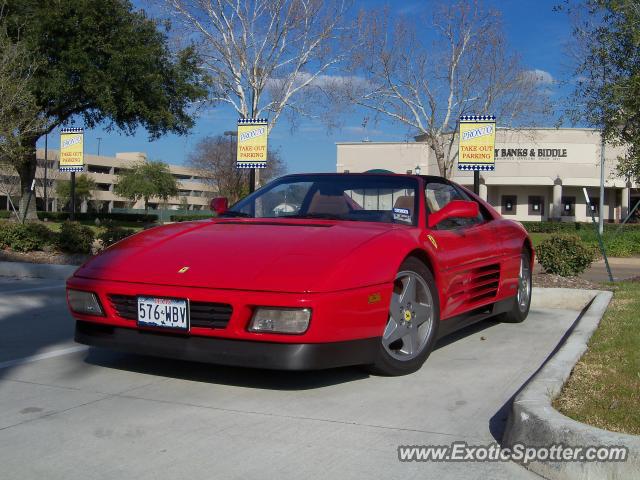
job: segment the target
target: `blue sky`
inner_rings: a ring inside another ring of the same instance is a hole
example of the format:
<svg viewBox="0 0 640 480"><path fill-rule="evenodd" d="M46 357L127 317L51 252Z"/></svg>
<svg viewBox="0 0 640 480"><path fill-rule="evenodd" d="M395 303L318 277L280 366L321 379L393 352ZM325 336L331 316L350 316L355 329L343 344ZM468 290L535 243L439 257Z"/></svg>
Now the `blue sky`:
<svg viewBox="0 0 640 480"><path fill-rule="evenodd" d="M505 31L510 48L519 53L526 68L545 72L552 99L557 103L567 92L569 87L563 86L571 67L565 59L565 47L570 38L571 27L566 14L553 12L553 6L559 4L560 0L490 0L490 4L502 13ZM287 164L288 172L308 172L335 171L336 155L335 143L343 141L362 141L366 134L371 141L403 141L412 136L405 126L382 121L374 125L370 124L364 134L361 126L364 116L372 116L367 112L355 112L344 119L342 128L328 133L321 124L300 119L294 131L285 120L280 121L270 135L269 148L278 148ZM116 131L107 132L101 128L85 131L85 153L94 154L98 152L98 136L102 139L100 143L100 154L114 156L116 152L135 151L147 152L149 158L177 164L184 164L199 139L204 136L219 134L226 130L235 129L236 114L223 106L206 110L197 120L195 128L188 136L169 135L149 143L145 130L140 128L134 136L127 136ZM397 12L410 16L421 10L425 0L397 1L359 0L357 6L368 8L387 4ZM49 137L49 148L58 148L59 136L55 130ZM149 1L142 5L149 10ZM549 119L550 127L556 119ZM42 139L38 146L45 145ZM83 126L77 123L73 126Z"/></svg>

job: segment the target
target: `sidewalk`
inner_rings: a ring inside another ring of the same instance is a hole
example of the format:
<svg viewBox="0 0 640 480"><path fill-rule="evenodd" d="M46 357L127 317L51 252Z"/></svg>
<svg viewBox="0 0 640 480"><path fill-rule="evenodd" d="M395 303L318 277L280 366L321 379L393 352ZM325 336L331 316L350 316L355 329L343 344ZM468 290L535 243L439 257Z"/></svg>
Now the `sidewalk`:
<svg viewBox="0 0 640 480"><path fill-rule="evenodd" d="M640 257L618 258L608 258L613 277L616 281L629 279L635 277L640 276ZM587 280L597 282L607 282L609 281L604 260L600 260L593 263L591 267L580 276Z"/></svg>
<svg viewBox="0 0 640 480"><path fill-rule="evenodd" d="M608 259L614 280L619 281L628 279L640 276L640 257L612 257ZM609 281L604 260L598 260L592 264L589 269L578 277L593 282L607 282ZM536 262L534 269L534 273L543 273L541 266Z"/></svg>

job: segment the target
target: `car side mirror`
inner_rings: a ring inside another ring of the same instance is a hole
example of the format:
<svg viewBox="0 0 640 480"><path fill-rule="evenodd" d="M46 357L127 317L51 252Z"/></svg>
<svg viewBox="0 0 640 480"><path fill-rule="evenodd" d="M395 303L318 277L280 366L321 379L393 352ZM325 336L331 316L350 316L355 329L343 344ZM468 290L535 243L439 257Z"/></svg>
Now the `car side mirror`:
<svg viewBox="0 0 640 480"><path fill-rule="evenodd" d="M220 215L224 213L228 210L228 199L225 197L216 197L211 200L210 205L210 209L217 214Z"/></svg>
<svg viewBox="0 0 640 480"><path fill-rule="evenodd" d="M444 220L451 218L474 218L478 216L479 212L479 208L477 203L472 201L453 200L446 205L441 209L439 211L429 214L428 219L428 227L432 228Z"/></svg>

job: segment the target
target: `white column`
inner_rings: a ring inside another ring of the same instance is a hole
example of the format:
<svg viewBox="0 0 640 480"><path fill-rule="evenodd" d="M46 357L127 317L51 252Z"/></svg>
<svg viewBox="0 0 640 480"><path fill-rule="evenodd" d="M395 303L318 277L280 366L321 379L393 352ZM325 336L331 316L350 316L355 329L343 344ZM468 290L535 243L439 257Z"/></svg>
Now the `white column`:
<svg viewBox="0 0 640 480"><path fill-rule="evenodd" d="M553 206L552 219L557 221L561 220L562 208L562 184L561 179L557 178L554 183L553 190Z"/></svg>
<svg viewBox="0 0 640 480"><path fill-rule="evenodd" d="M622 189L621 208L621 220L623 221L629 213L630 205L629 206L630 189L628 184L627 186Z"/></svg>
<svg viewBox="0 0 640 480"><path fill-rule="evenodd" d="M488 189L487 185L483 182L481 181L479 185L479 195L482 200L487 201L488 195Z"/></svg>
<svg viewBox="0 0 640 480"><path fill-rule="evenodd" d="M86 213L88 208L88 203L85 199L81 204L81 205L80 209L81 213Z"/></svg>
<svg viewBox="0 0 640 480"><path fill-rule="evenodd" d="M607 210L608 216L604 217L610 221L616 221L616 214L617 192L617 188L610 188L606 190L607 194Z"/></svg>

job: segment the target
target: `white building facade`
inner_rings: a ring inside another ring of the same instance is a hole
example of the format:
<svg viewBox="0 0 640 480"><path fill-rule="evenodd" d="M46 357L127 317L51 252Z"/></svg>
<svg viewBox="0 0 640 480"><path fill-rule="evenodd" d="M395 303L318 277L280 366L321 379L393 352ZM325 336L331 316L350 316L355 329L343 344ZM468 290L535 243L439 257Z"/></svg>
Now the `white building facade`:
<svg viewBox="0 0 640 480"><path fill-rule="evenodd" d="M498 128L496 136L496 171L481 172L480 195L506 217L522 221L556 220L585 222L591 220L591 207L597 218L600 193L600 132L592 129L560 129L550 128L519 130ZM384 169L399 173L414 172L418 166L423 174L440 175L432 150L418 138L416 142L367 142L337 143L337 172L362 172L373 169ZM605 145L605 180L604 221L616 222L624 219L640 197L638 185L616 175L615 168L618 158L626 153L624 148ZM473 188L473 172L458 172L456 163L452 180L468 187ZM586 186L592 204L587 206L582 190Z"/></svg>
<svg viewBox="0 0 640 480"><path fill-rule="evenodd" d="M83 202L77 209L82 212L95 210L103 212L110 212L114 209L144 209L144 201L131 202L116 195L114 189L119 174L146 160L146 154L141 152L120 152L113 157L84 154L85 166L83 172L96 183L96 189L92 191L91 200ZM210 181L202 176L200 172L185 166L169 164L169 170L176 179L179 191L178 196L169 198L167 202L156 198L151 198L148 206L152 209L162 208L170 210L207 210L210 200L215 194L215 190ZM64 206L57 200L56 185L59 180L69 180L70 173L61 173L58 169L59 150L47 150L47 197L48 208L44 206L45 149L38 149L36 155L38 164L36 175L35 201L39 210L58 211ZM0 209L10 210L9 196L16 202L20 195L19 179L15 170L0 172Z"/></svg>

